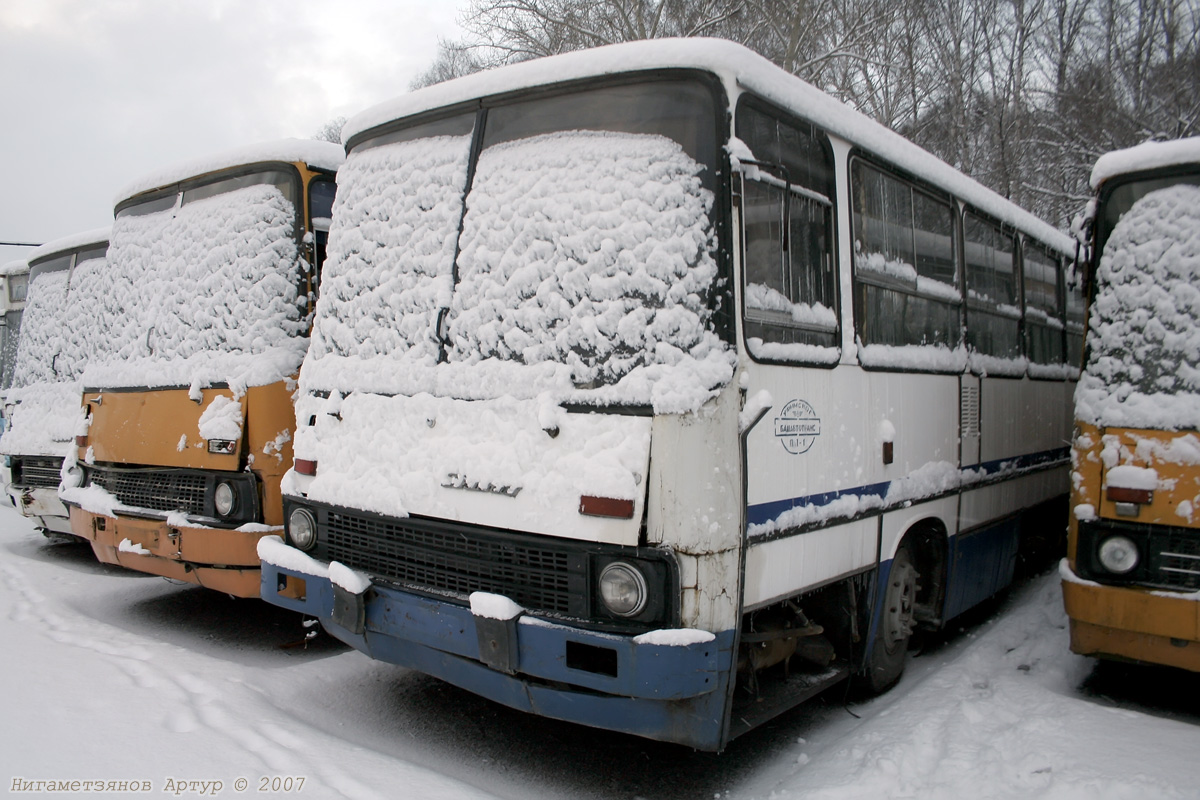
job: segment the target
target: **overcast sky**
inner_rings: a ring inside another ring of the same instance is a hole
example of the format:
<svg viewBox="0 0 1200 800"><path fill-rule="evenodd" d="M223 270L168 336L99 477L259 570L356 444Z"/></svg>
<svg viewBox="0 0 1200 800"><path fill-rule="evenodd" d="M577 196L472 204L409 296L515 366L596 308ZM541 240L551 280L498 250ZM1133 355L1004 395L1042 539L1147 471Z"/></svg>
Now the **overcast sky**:
<svg viewBox="0 0 1200 800"><path fill-rule="evenodd" d="M111 224L114 196L123 186L164 166L251 143L289 137L309 138L334 117L347 116L407 91L410 80L433 63L438 38L460 39L455 0L0 0L0 148L6 185L0 192L0 241L42 242ZM0 247L0 264L23 256L29 249Z"/></svg>

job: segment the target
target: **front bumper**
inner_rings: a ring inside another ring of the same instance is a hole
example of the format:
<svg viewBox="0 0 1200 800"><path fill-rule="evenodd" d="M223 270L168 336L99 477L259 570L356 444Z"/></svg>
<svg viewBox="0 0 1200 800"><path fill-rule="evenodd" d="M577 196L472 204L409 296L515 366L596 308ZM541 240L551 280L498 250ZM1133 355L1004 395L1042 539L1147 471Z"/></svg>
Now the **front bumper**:
<svg viewBox="0 0 1200 800"><path fill-rule="evenodd" d="M98 514L70 506L70 525L72 533L90 541L98 560L135 570L191 583L240 597L258 597L261 575L257 551L258 540L267 535L276 535L280 531L270 529L250 531L192 526L174 525L162 520Z"/></svg>
<svg viewBox="0 0 1200 800"><path fill-rule="evenodd" d="M513 708L553 718L678 743L705 750L719 750L726 743L726 705L733 659L734 631L723 632L708 641L685 644L654 644L646 638L596 632L529 615L505 622L473 615L470 607L377 584L354 595L322 575L262 561L262 599L317 618L332 635L374 658L421 671Z"/></svg>
<svg viewBox="0 0 1200 800"><path fill-rule="evenodd" d="M1071 650L1082 655L1118 658L1167 665L1200 672L1200 600L1194 593L1172 597L1163 592L1082 582L1064 564L1062 587L1065 607L1070 620Z"/></svg>
<svg viewBox="0 0 1200 800"><path fill-rule="evenodd" d="M17 487L11 484L5 489L14 507L24 516L35 520L41 528L60 533L72 533L69 521L68 509L59 498L56 488Z"/></svg>

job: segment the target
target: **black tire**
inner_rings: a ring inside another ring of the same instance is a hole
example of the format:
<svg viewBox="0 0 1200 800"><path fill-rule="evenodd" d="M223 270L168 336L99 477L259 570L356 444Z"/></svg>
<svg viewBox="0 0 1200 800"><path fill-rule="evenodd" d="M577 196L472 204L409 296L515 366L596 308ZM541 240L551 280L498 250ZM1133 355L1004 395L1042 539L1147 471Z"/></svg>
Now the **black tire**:
<svg viewBox="0 0 1200 800"><path fill-rule="evenodd" d="M872 694L882 693L897 683L904 670L910 638L915 624L914 613L919 576L907 542L899 548L892 562L884 590L883 603L870 654L864 666L865 688Z"/></svg>

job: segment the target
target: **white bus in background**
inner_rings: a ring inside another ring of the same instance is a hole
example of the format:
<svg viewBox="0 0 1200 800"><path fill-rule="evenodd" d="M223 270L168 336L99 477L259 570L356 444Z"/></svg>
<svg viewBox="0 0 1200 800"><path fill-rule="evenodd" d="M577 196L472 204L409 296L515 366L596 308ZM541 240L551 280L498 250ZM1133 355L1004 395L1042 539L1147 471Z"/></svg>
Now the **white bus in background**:
<svg viewBox="0 0 1200 800"><path fill-rule="evenodd" d="M414 668L528 712L712 750L855 673L876 691L899 680L914 627L939 627L1009 583L1023 537L1044 525L1062 539L1067 477L1077 320L1068 318L1064 266L1073 252L1072 240L916 147L740 46L715 40L632 43L519 64L420 90L351 119L311 347L301 370L294 469L284 479L286 539L262 541L264 599L317 617L332 634L374 657Z"/></svg>
<svg viewBox="0 0 1200 800"><path fill-rule="evenodd" d="M0 450L10 471L5 491L11 503L46 534L71 534L68 511L57 495L63 460L70 450L80 417L81 375L90 351L89 334L94 328L96 296L102 290L110 228L103 228L53 240L36 248L28 257L29 266L27 295L20 321L20 335L5 404L8 428L0 441Z"/></svg>
<svg viewBox="0 0 1200 800"><path fill-rule="evenodd" d="M29 263L27 258L9 261L0 267L0 338L0 391L8 389L11 385L21 321L27 291L29 274Z"/></svg>

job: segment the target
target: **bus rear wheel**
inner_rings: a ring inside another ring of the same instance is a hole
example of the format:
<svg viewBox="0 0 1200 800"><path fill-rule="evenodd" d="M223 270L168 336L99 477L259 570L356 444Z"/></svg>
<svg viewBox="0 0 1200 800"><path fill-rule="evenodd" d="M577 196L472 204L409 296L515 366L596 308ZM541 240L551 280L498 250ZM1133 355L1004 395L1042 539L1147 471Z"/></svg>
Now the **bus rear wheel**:
<svg viewBox="0 0 1200 800"><path fill-rule="evenodd" d="M890 568L884 591L884 601L871 650L865 666L866 689L875 694L882 693L893 686L903 674L910 637L915 626L915 610L919 576L908 543L903 543L897 551Z"/></svg>

